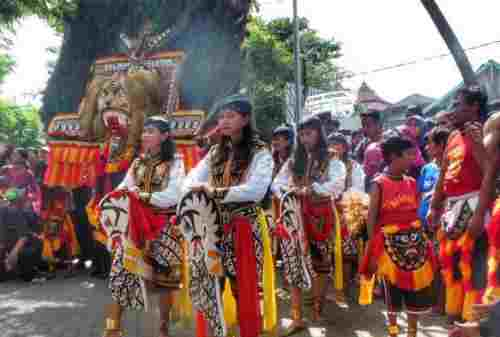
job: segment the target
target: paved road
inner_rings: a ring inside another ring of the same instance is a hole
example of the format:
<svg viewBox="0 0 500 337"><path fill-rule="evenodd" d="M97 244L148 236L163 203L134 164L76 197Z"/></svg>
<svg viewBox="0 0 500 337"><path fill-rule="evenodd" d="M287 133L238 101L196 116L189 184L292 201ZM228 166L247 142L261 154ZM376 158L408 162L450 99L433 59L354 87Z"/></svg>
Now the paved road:
<svg viewBox="0 0 500 337"><path fill-rule="evenodd" d="M18 282L0 283L0 336L5 337L99 337L102 333L104 305L109 302L109 294L104 282L82 276L67 280L60 278L41 284L29 284ZM386 336L384 325L384 311L381 302L368 307L353 305L347 310L340 309L333 302L326 307L327 322L319 326L311 326L309 330L298 336L303 337L337 336L342 337L379 337ZM148 319L139 313L128 313L125 319L126 336L133 337L149 337L143 327L148 325ZM419 337L445 337L446 333L442 327L444 322L443 318L435 318L429 317L422 321ZM171 335L178 337L194 337L194 330L175 327ZM286 299L279 301L283 319L282 324L287 325L288 304Z"/></svg>

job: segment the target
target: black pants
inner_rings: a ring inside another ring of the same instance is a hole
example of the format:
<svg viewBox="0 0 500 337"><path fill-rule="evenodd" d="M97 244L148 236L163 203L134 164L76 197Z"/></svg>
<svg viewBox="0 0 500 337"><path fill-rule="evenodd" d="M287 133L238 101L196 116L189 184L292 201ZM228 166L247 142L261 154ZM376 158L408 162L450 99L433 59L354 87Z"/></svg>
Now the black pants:
<svg viewBox="0 0 500 337"><path fill-rule="evenodd" d="M94 244L91 230L91 226L88 219L86 211L86 207L91 198L91 192L90 188L81 188L73 190L73 198L75 209L72 216L75 227L76 236L80 246L81 258L84 260L92 259L94 255Z"/></svg>
<svg viewBox="0 0 500 337"><path fill-rule="evenodd" d="M37 275L38 269L42 262L42 258L43 244L41 240L37 238L30 236L19 253L17 266L20 277L25 281L29 282Z"/></svg>

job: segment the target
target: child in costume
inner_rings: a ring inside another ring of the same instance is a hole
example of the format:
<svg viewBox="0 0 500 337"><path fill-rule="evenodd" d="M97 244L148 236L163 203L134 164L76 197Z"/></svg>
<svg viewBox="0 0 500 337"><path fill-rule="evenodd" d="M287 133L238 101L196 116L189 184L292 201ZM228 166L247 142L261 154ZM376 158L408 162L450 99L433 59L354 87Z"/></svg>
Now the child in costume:
<svg viewBox="0 0 500 337"><path fill-rule="evenodd" d="M415 158L415 149L411 141L396 136L386 139L381 145L384 159L389 165L387 171L375 178L370 195L370 202L367 225L370 239L366 253L360 268L361 277L365 280L371 278L375 274L383 280L385 291L385 300L388 308L389 332L390 337L398 336L399 330L396 319L397 313L403 310L404 305L408 316L408 337L415 337L417 333L418 316L432 307L432 285L434 269L434 259L432 244L426 237L417 215L419 198L417 192L415 180L405 174L412 164Z"/></svg>

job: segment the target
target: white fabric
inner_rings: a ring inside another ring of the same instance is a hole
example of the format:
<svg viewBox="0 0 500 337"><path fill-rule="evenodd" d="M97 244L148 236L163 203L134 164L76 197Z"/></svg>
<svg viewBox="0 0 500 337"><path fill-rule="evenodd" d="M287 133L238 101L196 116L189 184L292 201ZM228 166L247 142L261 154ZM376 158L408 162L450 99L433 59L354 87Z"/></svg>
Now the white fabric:
<svg viewBox="0 0 500 337"><path fill-rule="evenodd" d="M346 180L346 174L347 174L345 166L340 160L330 160L328 170L326 181L322 183L314 182L311 187L315 193L324 196L333 196L336 198L340 196L344 192ZM281 198L284 191L288 190L291 174L289 161L286 162L274 180L271 189L272 193Z"/></svg>
<svg viewBox="0 0 500 337"><path fill-rule="evenodd" d="M264 197L272 180L273 160L270 151L266 149L262 149L254 155L250 164L247 174L240 185L231 186L225 197L221 203L246 202L260 202ZM204 184L208 183L209 175L209 168L208 164L210 160L210 152L198 165L189 172L183 184L182 190L183 194L187 193L192 187L200 184Z"/></svg>
<svg viewBox="0 0 500 337"><path fill-rule="evenodd" d="M355 161L353 159L352 163L353 167L352 170L351 179L352 185L347 191L364 193L365 191L365 174L363 169L361 165Z"/></svg>
<svg viewBox="0 0 500 337"><path fill-rule="evenodd" d="M318 194L325 196L333 196L336 198L340 197L343 192L345 188L346 174L346 169L344 164L339 160L330 160L328 171L328 179L324 183L320 183L314 182L312 185L313 190Z"/></svg>
<svg viewBox="0 0 500 337"><path fill-rule="evenodd" d="M185 175L184 165L182 159L176 157L171 165L168 179L169 181L166 189L162 191L152 193L151 196L150 203L155 206L161 208L169 208L176 205L180 194L181 185ZM136 186L132 171L133 167L132 165L124 179L116 189L126 189L132 191L139 191L138 187Z"/></svg>

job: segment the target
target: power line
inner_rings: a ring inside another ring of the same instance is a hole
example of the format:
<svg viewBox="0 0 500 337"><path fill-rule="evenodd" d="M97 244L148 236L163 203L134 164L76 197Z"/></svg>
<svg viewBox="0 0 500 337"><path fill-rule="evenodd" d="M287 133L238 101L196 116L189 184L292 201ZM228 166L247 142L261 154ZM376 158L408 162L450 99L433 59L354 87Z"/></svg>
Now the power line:
<svg viewBox="0 0 500 337"><path fill-rule="evenodd" d="M445 53L437 55L422 58L389 66L385 66L368 71L348 75L344 78L352 78L371 74L399 68L417 64L423 62L430 61L436 59L440 59L451 55L451 53ZM470 51L490 46L490 45L499 44L500 40L493 41L484 43L464 49L464 51Z"/></svg>

